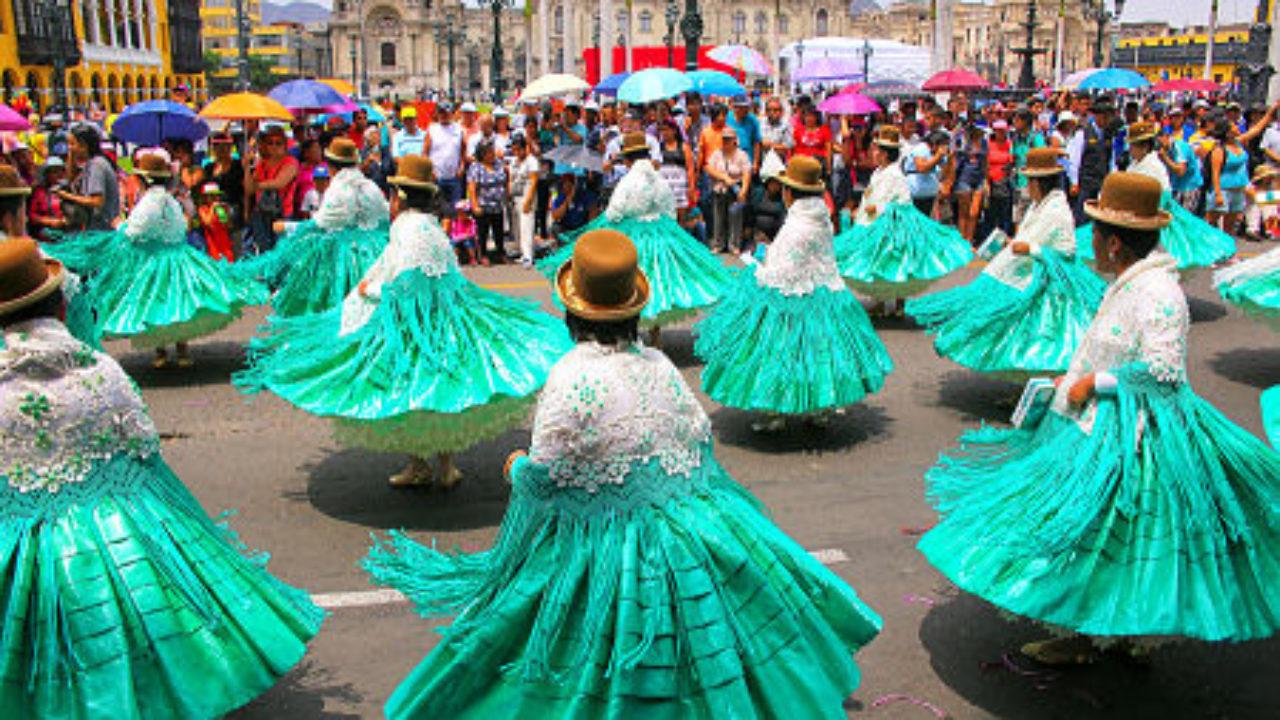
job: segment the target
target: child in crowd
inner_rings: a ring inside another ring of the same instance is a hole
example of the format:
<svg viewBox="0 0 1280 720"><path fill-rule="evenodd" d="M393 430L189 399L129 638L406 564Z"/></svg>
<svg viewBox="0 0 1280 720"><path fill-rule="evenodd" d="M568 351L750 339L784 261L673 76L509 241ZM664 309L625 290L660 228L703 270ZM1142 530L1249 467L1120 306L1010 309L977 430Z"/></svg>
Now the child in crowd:
<svg viewBox="0 0 1280 720"><path fill-rule="evenodd" d="M475 219L471 212L469 200L459 200L455 206L455 213L449 226L448 231L455 250L460 253L461 261L469 265L477 265L479 261L476 248L477 224Z"/></svg>
<svg viewBox="0 0 1280 720"><path fill-rule="evenodd" d="M1268 163L1264 163L1256 168L1251 185L1246 188L1247 207L1245 216L1247 237L1252 240L1275 239L1280 238L1280 169Z"/></svg>
<svg viewBox="0 0 1280 720"><path fill-rule="evenodd" d="M232 263L235 259L230 231L231 225L231 209L224 200L222 191L219 185L209 181L200 188L197 224L203 236L204 248L212 258Z"/></svg>

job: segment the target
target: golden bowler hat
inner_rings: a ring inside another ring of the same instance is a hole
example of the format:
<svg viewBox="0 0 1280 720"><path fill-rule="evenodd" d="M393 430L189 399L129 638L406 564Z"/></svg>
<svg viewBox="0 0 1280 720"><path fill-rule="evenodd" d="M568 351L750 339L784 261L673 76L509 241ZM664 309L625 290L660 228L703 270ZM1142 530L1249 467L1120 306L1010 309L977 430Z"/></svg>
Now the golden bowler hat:
<svg viewBox="0 0 1280 720"><path fill-rule="evenodd" d="M1058 160L1064 155L1061 151L1054 148L1043 147L1029 150L1026 157L1026 164L1021 171L1024 176L1031 177L1046 177L1061 173L1065 170Z"/></svg>
<svg viewBox="0 0 1280 720"><path fill-rule="evenodd" d="M422 155L410 154L401 157L398 161L397 174L387 179L388 183L398 186L430 190L436 188L433 164L430 159Z"/></svg>
<svg viewBox="0 0 1280 720"><path fill-rule="evenodd" d="M28 237L16 237L0 240L0 316L10 314L34 304L48 297L62 286L65 276L63 265L59 261L42 256L35 241Z"/></svg>
<svg viewBox="0 0 1280 720"><path fill-rule="evenodd" d="M637 316L649 300L650 288L648 279L638 266L638 254L634 244L625 234L609 229L598 229L584 234L576 242L572 258L559 269L556 282L556 292L567 311L580 318L595 321L619 321Z"/></svg>
<svg viewBox="0 0 1280 720"><path fill-rule="evenodd" d="M826 189L822 177L823 168L818 160L810 156L796 155L791 158L784 172L776 177L779 182L793 189L808 192L820 193Z"/></svg>
<svg viewBox="0 0 1280 720"><path fill-rule="evenodd" d="M1171 220L1170 213L1159 208L1163 189L1158 181L1148 176L1130 172L1114 172L1106 177L1098 199L1086 201L1084 208L1085 213L1094 219L1116 226L1138 230L1157 230L1166 226Z"/></svg>

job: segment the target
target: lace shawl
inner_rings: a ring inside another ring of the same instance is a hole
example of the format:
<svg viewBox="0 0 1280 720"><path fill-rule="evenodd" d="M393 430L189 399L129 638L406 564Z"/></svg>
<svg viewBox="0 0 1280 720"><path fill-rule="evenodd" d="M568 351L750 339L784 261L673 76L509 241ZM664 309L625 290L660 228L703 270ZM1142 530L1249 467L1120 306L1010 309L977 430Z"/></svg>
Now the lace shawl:
<svg viewBox="0 0 1280 720"><path fill-rule="evenodd" d="M553 367L540 399L534 423L530 460L548 467L551 480L560 488L579 488L593 494L605 485L623 486L633 466L656 459L667 474L687 477L701 465L702 447L710 441L710 421L675 366L659 351L637 345L617 347L581 342Z"/></svg>
<svg viewBox="0 0 1280 720"><path fill-rule="evenodd" d="M361 295L358 287L349 292L343 303L340 335L344 336L357 330L368 322L380 300L383 287L394 280L403 273L416 270L430 277L439 277L457 269L457 260L449 240L433 215L410 209L399 214L390 227L390 239L382 254L363 276L362 282L365 286L365 295Z"/></svg>
<svg viewBox="0 0 1280 720"><path fill-rule="evenodd" d="M389 205L381 190L358 169L353 167L343 169L336 174L324 195L319 209L313 218L317 226L327 230L357 227L363 229L372 229L389 220Z"/></svg>
<svg viewBox="0 0 1280 720"><path fill-rule="evenodd" d="M0 358L0 474L9 486L23 493L42 491L53 493L65 486L83 481L95 464L124 452L144 459L158 451L158 433L134 385L115 361L71 336L63 324L53 319L38 319L6 327Z"/></svg>
<svg viewBox="0 0 1280 720"><path fill-rule="evenodd" d="M659 174L650 160L642 159L636 161L615 188L606 211L608 222L617 223L626 218L642 220L654 220L660 217L676 218L676 202L668 184Z"/></svg>
<svg viewBox="0 0 1280 720"><path fill-rule="evenodd" d="M1157 382L1182 383L1186 381L1187 338L1190 324L1187 302L1179 283L1175 259L1163 252L1154 252L1129 268L1108 288L1097 313L1074 356L1054 399L1054 410L1064 415L1076 417L1067 400L1067 392L1076 380L1091 373L1110 372L1132 363L1142 363ZM1087 432L1092 429L1097 404L1090 402L1076 419Z"/></svg>
<svg viewBox="0 0 1280 720"><path fill-rule="evenodd" d="M1130 164L1128 171L1148 176L1159 181L1164 192L1169 192L1171 188L1171 182L1167 168L1156 152L1151 151L1140 160Z"/></svg>
<svg viewBox="0 0 1280 720"><path fill-rule="evenodd" d="M763 286L774 288L782 294L791 296L811 294L818 286L840 291L845 287L838 270L833 245L833 228L827 206L822 198L804 198L794 202L787 212L786 218L774 241L768 247L766 256L756 275L757 282Z"/></svg>
<svg viewBox="0 0 1280 720"><path fill-rule="evenodd" d="M164 187L151 187L143 195L129 215L122 228L125 238L137 244L161 243L176 244L185 242L188 223L180 203L170 195Z"/></svg>
<svg viewBox="0 0 1280 720"><path fill-rule="evenodd" d="M1031 283L1035 261L1034 257L1015 255L1012 250L1013 242L1026 242L1030 247L1032 256L1038 255L1042 249L1049 248L1066 257L1073 257L1076 251L1074 218L1065 195L1061 190L1053 190L1039 202L1031 205L1012 242L1002 249L984 271L993 278L1013 287L1024 289Z"/></svg>
<svg viewBox="0 0 1280 720"><path fill-rule="evenodd" d="M864 225L869 224L877 218L889 204L911 202L910 189L904 173L898 163L892 163L884 167L876 169L871 176L855 217L855 222ZM866 210L870 207L876 207L876 214L873 218Z"/></svg>

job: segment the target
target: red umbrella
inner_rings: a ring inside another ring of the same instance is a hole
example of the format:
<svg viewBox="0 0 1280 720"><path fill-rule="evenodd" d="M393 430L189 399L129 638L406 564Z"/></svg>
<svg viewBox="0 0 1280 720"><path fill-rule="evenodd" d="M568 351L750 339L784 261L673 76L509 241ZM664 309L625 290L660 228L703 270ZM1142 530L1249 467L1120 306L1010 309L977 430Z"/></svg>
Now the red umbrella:
<svg viewBox="0 0 1280 720"><path fill-rule="evenodd" d="M1184 79L1167 80L1150 87L1151 92L1218 92L1223 88L1217 83L1204 79L1182 78Z"/></svg>
<svg viewBox="0 0 1280 720"><path fill-rule="evenodd" d="M937 73L924 83L921 89L931 92L946 92L983 90L989 87L989 83L983 78L972 72L961 69L953 69Z"/></svg>

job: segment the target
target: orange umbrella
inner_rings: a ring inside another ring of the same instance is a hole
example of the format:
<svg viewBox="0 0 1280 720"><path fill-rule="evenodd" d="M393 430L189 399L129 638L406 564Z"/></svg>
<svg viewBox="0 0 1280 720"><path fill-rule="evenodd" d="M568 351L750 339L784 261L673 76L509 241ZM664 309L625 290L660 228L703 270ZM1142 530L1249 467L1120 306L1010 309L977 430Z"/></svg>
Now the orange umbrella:
<svg viewBox="0 0 1280 720"><path fill-rule="evenodd" d="M220 97L211 102L198 115L207 119L240 120L273 120L292 121L294 116L280 103L268 97L252 93L236 93Z"/></svg>
<svg viewBox="0 0 1280 720"><path fill-rule="evenodd" d="M349 82L335 78L321 78L318 82L325 84L342 94L348 96L354 96L356 93L354 86Z"/></svg>

